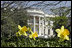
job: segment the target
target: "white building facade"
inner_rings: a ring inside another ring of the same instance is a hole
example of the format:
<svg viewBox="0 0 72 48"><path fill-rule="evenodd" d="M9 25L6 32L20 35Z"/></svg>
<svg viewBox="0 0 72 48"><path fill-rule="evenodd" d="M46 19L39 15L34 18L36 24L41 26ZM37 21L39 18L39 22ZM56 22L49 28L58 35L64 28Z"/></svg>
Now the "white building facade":
<svg viewBox="0 0 72 48"><path fill-rule="evenodd" d="M37 32L38 33L38 37L49 38L50 37L54 37L55 36L53 32L52 25L53 27L53 21L48 20L50 21L48 21L44 18L54 17L56 16L46 14L42 11L38 9L32 8L28 8L30 9L26 9L27 12L30 18L28 21L28 24L31 28L33 32ZM51 25L48 25L49 24Z"/></svg>

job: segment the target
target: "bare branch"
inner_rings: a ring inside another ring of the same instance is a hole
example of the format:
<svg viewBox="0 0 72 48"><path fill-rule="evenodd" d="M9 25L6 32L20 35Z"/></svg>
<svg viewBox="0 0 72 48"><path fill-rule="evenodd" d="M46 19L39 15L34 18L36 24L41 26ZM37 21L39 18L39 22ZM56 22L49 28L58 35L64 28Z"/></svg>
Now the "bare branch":
<svg viewBox="0 0 72 48"><path fill-rule="evenodd" d="M41 4L46 1L41 1L43 2L40 2L33 4L28 7L25 8L31 8L29 7L35 6L39 4Z"/></svg>
<svg viewBox="0 0 72 48"><path fill-rule="evenodd" d="M44 9L48 6L55 6L62 2L63 1L60 1L54 4L53 3L42 5L45 7L41 9Z"/></svg>
<svg viewBox="0 0 72 48"><path fill-rule="evenodd" d="M8 4L5 8L6 8L13 4L15 1L13 1L9 3Z"/></svg>

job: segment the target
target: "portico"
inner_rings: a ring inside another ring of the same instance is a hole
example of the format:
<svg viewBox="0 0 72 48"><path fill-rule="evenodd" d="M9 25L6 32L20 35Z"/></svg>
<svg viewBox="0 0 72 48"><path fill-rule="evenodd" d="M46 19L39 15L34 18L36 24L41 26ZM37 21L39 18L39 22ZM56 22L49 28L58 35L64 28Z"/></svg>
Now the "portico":
<svg viewBox="0 0 72 48"><path fill-rule="evenodd" d="M30 17L32 17L32 18L28 20L28 25L31 26L31 27L33 31L33 32L37 32L38 33L38 37L48 38L49 37L54 36L52 27L53 25L53 21L48 20L47 22L45 19L45 18L49 17L47 18L51 17L55 17L51 15L50 16L44 13L43 11L34 9L27 9L27 11ZM49 24L51 25L48 25Z"/></svg>

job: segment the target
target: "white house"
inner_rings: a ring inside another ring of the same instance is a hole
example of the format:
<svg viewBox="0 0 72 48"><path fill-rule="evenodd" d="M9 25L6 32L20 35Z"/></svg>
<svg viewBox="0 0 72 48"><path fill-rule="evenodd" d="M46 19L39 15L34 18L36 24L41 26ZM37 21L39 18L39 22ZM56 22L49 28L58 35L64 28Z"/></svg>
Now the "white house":
<svg viewBox="0 0 72 48"><path fill-rule="evenodd" d="M31 18L28 20L28 24L32 29L34 33L36 31L38 33L38 37L49 38L50 37L54 37L54 35L53 30L51 26L53 26L53 21L49 21L51 20L47 21L46 22L45 18L54 17L56 16L52 15L49 15L44 13L42 10L34 8L27 8L26 10L28 14L28 16ZM51 25L48 25L49 24Z"/></svg>

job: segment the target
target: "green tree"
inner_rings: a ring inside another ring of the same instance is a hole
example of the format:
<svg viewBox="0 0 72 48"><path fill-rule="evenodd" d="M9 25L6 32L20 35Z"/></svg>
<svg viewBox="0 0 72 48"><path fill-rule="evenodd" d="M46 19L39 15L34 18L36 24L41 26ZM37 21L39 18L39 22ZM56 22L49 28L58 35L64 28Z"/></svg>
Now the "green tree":
<svg viewBox="0 0 72 48"><path fill-rule="evenodd" d="M15 7L13 11L10 10L10 8L7 8L5 11L2 7L1 10L2 8L1 13L1 37L7 39L11 38L14 34L15 36L15 32L16 33L18 28L17 27L18 25L25 26L23 25L27 26L27 21L28 17L26 11L23 9L15 9Z"/></svg>

